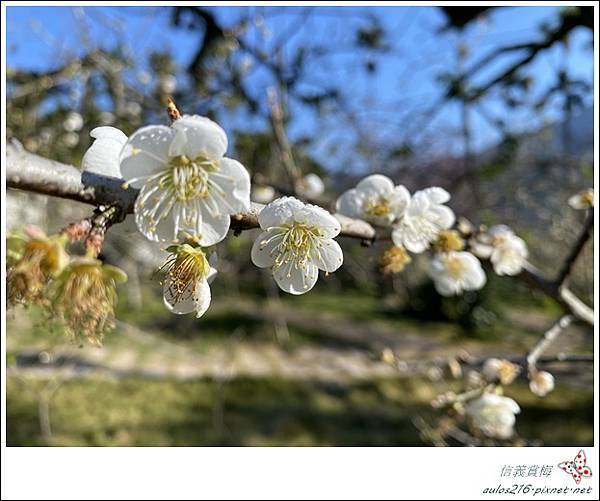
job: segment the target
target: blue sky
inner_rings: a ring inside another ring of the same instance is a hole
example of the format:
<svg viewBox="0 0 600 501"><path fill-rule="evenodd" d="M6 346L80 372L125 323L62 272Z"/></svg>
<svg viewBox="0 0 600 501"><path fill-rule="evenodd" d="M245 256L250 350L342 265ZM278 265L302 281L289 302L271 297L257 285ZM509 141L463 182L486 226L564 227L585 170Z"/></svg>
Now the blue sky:
<svg viewBox="0 0 600 501"><path fill-rule="evenodd" d="M285 8L213 7L219 20L226 26L250 9L255 16L265 16L252 35L257 46L267 47L286 34L290 54L300 44L324 42L337 51L331 56L321 59L310 67L310 79L306 85L320 86L332 82L342 87L355 114L363 121L365 130L377 132L380 137L418 134L431 137L436 149L456 152L460 113L457 106L447 105L423 128L414 118L438 99L444 89L438 80L439 75L456 67L457 45L462 42L469 46L469 61L473 61L502 44L535 40L539 24L552 19L558 7L540 7L499 8L485 23L475 23L462 34L451 31L439 33L444 21L443 13L433 7L355 7L337 8L327 7L312 9L300 30L295 29L299 13L307 13L304 7ZM133 54L139 56L151 49L168 48L183 69L189 62L198 41L198 34L170 28L168 9L161 7L87 7L82 10L69 7L7 7L7 60L10 67L46 70L71 55L84 53L86 49L82 36L91 45L109 48L119 45L130 47ZM593 74L592 52L584 49L592 34L581 31L574 34L568 49L556 47L532 64L531 71L540 90L550 83L557 68L566 65L572 73L591 81ZM355 27L368 24L368 16L375 16L387 30L391 51L374 56L379 69L373 77L357 72L356 66L363 63L368 54L353 47ZM490 99L486 104L487 113L509 120L516 130L533 129L560 116L556 108L541 117L508 110L498 100ZM473 136L476 149L498 141L498 132L482 117L473 113ZM297 136L324 124L308 112L300 110L291 126L291 136ZM334 131L335 124L328 124L331 133L324 135L320 153L324 155L331 143L343 142L349 132L342 127ZM260 98L268 76L257 71L252 78L251 87ZM233 126L253 127L248 116L227 117ZM488 75L501 68L505 61L488 68Z"/></svg>

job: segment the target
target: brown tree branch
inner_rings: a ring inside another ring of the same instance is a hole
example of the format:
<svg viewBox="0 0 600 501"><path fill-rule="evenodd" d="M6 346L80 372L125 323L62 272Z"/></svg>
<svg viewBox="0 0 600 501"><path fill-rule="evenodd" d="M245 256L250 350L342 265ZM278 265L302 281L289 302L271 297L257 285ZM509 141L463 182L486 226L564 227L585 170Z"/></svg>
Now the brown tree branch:
<svg viewBox="0 0 600 501"><path fill-rule="evenodd" d="M533 287L540 290L555 300L569 312L576 316L580 320L585 322L592 326L594 325L594 311L565 286L558 284L554 281L546 279L539 270L527 262L525 267L518 277Z"/></svg>
<svg viewBox="0 0 600 501"><path fill-rule="evenodd" d="M573 321L575 318L571 315L564 315L549 329L544 334L542 338L529 352L526 357L527 366L530 373L534 371L539 359L548 348Z"/></svg>
<svg viewBox="0 0 600 501"><path fill-rule="evenodd" d="M567 281L571 274L574 266L589 239L591 235L594 225L594 215L593 210L589 210L584 227L566 259L556 279L556 284L561 287Z"/></svg>
<svg viewBox="0 0 600 501"><path fill-rule="evenodd" d="M283 96L278 96L274 87L267 89L267 97L270 111L269 118L275 141L280 151L281 160L293 187L294 187L301 177L301 173L294 160L292 149L285 130L283 106L281 100Z"/></svg>
<svg viewBox="0 0 600 501"><path fill-rule="evenodd" d="M130 187L123 188L124 180L87 172L83 172L73 166L50 160L28 152L14 142L7 146L6 167L6 175L7 187L50 196L72 200L96 206L117 206L123 214L132 214L139 190ZM339 235L371 242L375 239L376 233L371 225L361 220L352 219L340 214L333 214L340 222L342 229ZM235 232L259 228L258 214L265 205L253 203L250 212L233 215L231 219L231 229Z"/></svg>

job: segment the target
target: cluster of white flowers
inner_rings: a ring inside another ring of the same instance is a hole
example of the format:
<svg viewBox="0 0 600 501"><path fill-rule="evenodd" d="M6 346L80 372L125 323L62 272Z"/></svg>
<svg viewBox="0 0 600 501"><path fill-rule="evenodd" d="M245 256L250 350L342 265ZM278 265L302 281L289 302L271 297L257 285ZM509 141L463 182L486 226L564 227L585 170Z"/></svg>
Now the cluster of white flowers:
<svg viewBox="0 0 600 501"><path fill-rule="evenodd" d="M161 270L164 274L163 295L165 306L174 314L195 313L198 318L208 310L211 300L210 284L217 274L215 246L227 236L232 216L251 210L251 201L267 203L257 215L261 231L251 249L251 260L257 267L268 269L281 290L294 295L304 294L315 286L320 270L328 274L336 271L344 261L342 247L334 240L342 231L339 220L323 208L289 197L275 198L275 188L268 186L251 186L249 173L241 163L225 156L228 145L227 135L219 125L206 117L183 115L169 126L155 125L143 127L128 137L115 127L101 126L90 131L94 141L81 160L83 170L126 180L124 185L140 189L134 208L135 222L139 231L150 241L165 245L169 255ZM479 258L489 260L498 275L517 275L526 264L528 252L525 242L506 226L499 225L477 231L462 231L462 235L471 235L467 249L460 231L453 230L455 215L447 205L451 194L438 186L410 193L403 185L396 185L386 176L375 174L365 178L337 199L336 208L340 214L388 228L394 245L384 253L385 272L400 272L411 260L410 254L429 254L427 272L440 295L451 296L482 288L487 281ZM519 408L514 400L489 391L487 386L483 393L467 402L463 408L471 426L487 437L503 439L511 438ZM511 385L521 368L507 360L493 358L485 362L479 378L487 385ZM320 197L326 186L316 174L308 174L296 183L295 192L308 199ZM555 387L551 373L536 370L529 371L530 390L543 397ZM572 208L583 209L593 207L593 190L585 190L568 200ZM64 128L76 130L79 126L76 117L70 117Z"/></svg>
<svg viewBox="0 0 600 501"><path fill-rule="evenodd" d="M463 408L471 426L488 437L502 439L510 438L513 433L513 428L516 420L516 416L520 411L518 404L513 400L498 394L499 389L489 392L497 385L511 385L522 371L520 366L505 359L489 358L484 363L481 370L481 374L475 384L486 386L482 394L469 400ZM546 371L539 371L535 366L528 369L529 387L532 393L540 397L544 397L554 389L554 376Z"/></svg>
<svg viewBox="0 0 600 501"><path fill-rule="evenodd" d="M391 179L381 174L373 174L361 180L356 187L347 191L338 198L336 205L337 211L347 216L365 220L375 225L391 228L391 239L398 250L410 260L406 251L417 254L430 250L435 251L427 268L428 275L434 282L437 291L444 296L458 295L466 291L482 289L487 280L481 264L478 258L489 259L497 275L515 275L521 272L526 263L528 252L525 242L505 225L497 225L484 232L479 232L469 242L469 250L464 250L464 242L458 233L451 229L455 223L455 216L452 210L445 205L450 199L450 193L439 187L430 187L412 194L402 185L395 186ZM587 200L588 206L593 197L587 193L579 197Z"/></svg>
<svg viewBox="0 0 600 501"><path fill-rule="evenodd" d="M387 176L373 174L360 181L356 187L345 192L337 201L336 207L339 212L350 217L361 218L379 226L391 226L391 239L397 247L418 254L422 253L431 248L443 232L452 227L455 222L455 216L452 210L444 204L450 200L449 192L439 187L432 187L415 192L412 196L403 185L395 185ZM436 289L440 294L447 296L459 294L466 290L480 289L486 282L485 274L477 258L470 253L456 249L443 249L434 255L428 268L428 274L434 281Z"/></svg>
<svg viewBox="0 0 600 501"><path fill-rule="evenodd" d="M152 125L141 128L128 137L118 129L108 126L94 128L90 134L95 140L82 159L82 169L105 175L124 178L125 185L140 189L134 208L135 220L138 230L151 241L167 245L191 244L203 249L221 242L229 230L232 216L250 210L251 198L269 203L275 195L272 186L251 187L250 177L243 164L225 156L228 144L227 134L217 123L205 117L184 115L168 126ZM465 243L456 231L450 230L455 222L455 214L446 204L450 199L449 192L439 187L431 187L411 194L403 185L396 185L386 176L374 173L340 196L336 203L337 211L346 216L363 219L375 225L390 227L392 241L402 257L402 266L392 266L387 269L401 269L410 259L408 252L419 254L431 249L433 253L427 271L439 293L447 297L483 287L487 280L481 264L475 255L462 249ZM340 223L327 211L319 207L307 205L292 197L283 197L273 201L259 214L259 223L263 231L252 248L252 260L258 267L271 269L275 280L281 289L292 294L301 294L310 290L316 282L319 269L328 273L337 270L343 261L341 247L332 239L340 233ZM527 246L506 226L497 226L473 240L472 246L478 257L489 258L498 274L513 275L520 272L527 256ZM302 178L295 187L298 193L308 198L318 197L325 190L321 177L311 173ZM165 299L175 313L187 310L191 305L178 307L174 303L183 301L181 291ZM203 276L202 288L186 296L195 297L208 290L206 266L192 276ZM185 251L178 247L175 256Z"/></svg>
<svg viewBox="0 0 600 501"><path fill-rule="evenodd" d="M205 117L184 115L169 126L152 125L141 128L128 137L120 130L107 126L94 128L90 134L95 140L82 158L82 167L85 171L125 179L124 185L140 189L134 208L135 222L139 231L151 241L166 245L170 255L162 269L165 273L164 300L169 310L177 314L195 312L199 317L207 310L211 299L209 284L216 274L215 265L206 258L205 248L219 243L225 238L230 226L232 215L247 212L250 208L251 183L249 173L242 164L225 156L228 144L226 133L217 123ZM294 198L285 197L276 200L262 210L258 218L262 231L252 250L252 260L257 266L271 269L275 280L281 289L292 294L303 294L314 286L320 269L328 273L337 270L343 261L342 248L332 239L340 233L340 223L323 208L305 204ZM303 178L297 189L309 198L319 196L324 190L323 181L316 175L310 174ZM267 186L267 193L253 192L253 197L271 201L275 191Z"/></svg>

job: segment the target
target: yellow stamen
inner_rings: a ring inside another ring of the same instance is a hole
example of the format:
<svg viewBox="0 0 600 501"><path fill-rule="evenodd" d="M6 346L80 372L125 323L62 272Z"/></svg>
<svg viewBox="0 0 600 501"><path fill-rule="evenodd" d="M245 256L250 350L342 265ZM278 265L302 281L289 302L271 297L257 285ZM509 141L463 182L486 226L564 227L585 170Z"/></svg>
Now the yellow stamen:
<svg viewBox="0 0 600 501"><path fill-rule="evenodd" d="M371 198L366 201L363 208L366 213L371 216L378 217L382 217L388 215L391 211L390 205L388 200L384 197L380 196L381 197Z"/></svg>
<svg viewBox="0 0 600 501"><path fill-rule="evenodd" d="M190 284L194 284L200 280L206 279L210 270L210 266L203 251L188 244L184 244L173 247L171 254L160 270L164 270L169 279L169 293L171 298L176 302L180 302L189 299L189 295L193 293L194 287L189 288Z"/></svg>
<svg viewBox="0 0 600 501"><path fill-rule="evenodd" d="M381 257L380 262L381 269L384 274L393 274L402 272L407 264L411 262L411 258L410 256L404 247L395 245L388 248Z"/></svg>
<svg viewBox="0 0 600 501"><path fill-rule="evenodd" d="M439 234L435 245L437 249L441 252L459 251L463 249L465 242L460 236L458 232L454 230L442 230Z"/></svg>

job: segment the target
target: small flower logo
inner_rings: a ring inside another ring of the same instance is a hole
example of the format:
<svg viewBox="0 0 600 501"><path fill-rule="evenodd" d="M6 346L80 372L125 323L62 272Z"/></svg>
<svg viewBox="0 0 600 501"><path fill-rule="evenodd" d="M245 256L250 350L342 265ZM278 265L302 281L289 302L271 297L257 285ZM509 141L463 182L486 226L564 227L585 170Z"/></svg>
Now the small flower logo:
<svg viewBox="0 0 600 501"><path fill-rule="evenodd" d="M591 469L587 464L587 459L585 453L581 449L572 461L565 461L558 464L558 467L573 477L574 481L578 484L580 483L583 477L591 477L592 473Z"/></svg>

